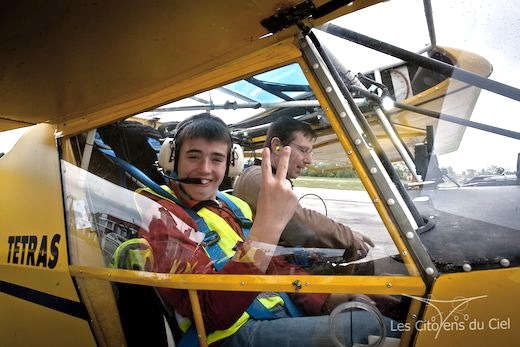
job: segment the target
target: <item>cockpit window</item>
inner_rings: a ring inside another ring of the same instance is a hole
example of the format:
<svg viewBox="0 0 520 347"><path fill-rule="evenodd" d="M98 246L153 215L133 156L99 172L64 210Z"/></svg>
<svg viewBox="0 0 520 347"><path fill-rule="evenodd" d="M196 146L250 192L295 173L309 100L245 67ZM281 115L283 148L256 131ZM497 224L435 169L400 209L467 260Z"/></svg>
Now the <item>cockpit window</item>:
<svg viewBox="0 0 520 347"><path fill-rule="evenodd" d="M370 133L379 138L386 157L392 162L393 168L406 190L404 194L410 197L416 212L419 227L417 231L438 269L443 272L464 271L471 269L499 268L519 264L520 218L517 211L520 198L520 172L519 130L514 123L505 123L502 118L489 117L490 102L509 103L513 101L460 81L455 74L451 78L433 70L418 69L412 65L403 63L360 76L360 80L368 90L372 89L382 91L378 106L364 105L360 107L366 118ZM444 57L444 62L457 65L484 76L489 76L493 69L485 57L451 48L436 47L430 55L434 57ZM384 97L393 102L390 108L383 107ZM359 96L369 94L359 91Z"/></svg>
<svg viewBox="0 0 520 347"><path fill-rule="evenodd" d="M69 226L79 231L90 230L101 246L98 265L115 266L121 261L121 248L131 240L156 233L158 223L175 226L176 230L192 230L193 226L188 225L175 215L184 211L170 212L150 197L165 194L162 188L168 181L169 172L158 171L159 153L162 143L174 134L175 125L186 116L209 111L228 122L233 139L244 151L244 169L252 169L257 165L266 132L270 123L280 117L292 117L314 129L319 135L312 151L312 163L306 161L301 176L293 180L294 190L299 198L303 214L313 211L326 223L319 232L295 223L296 232L278 245L275 254L312 274L347 275L351 274L368 275L385 273L408 274L396 248L371 201L334 134L299 65L292 64L259 74L135 116L131 119L94 130L92 135L82 134L71 139L77 158L81 158L80 168L67 161L63 161L65 189L69 211ZM358 253L350 240L352 232L365 235L375 244ZM172 259L181 251L183 245L173 242L172 236L166 237L164 243ZM231 177L223 189L233 194L233 185L240 177ZM93 147L84 146L93 135ZM86 258L79 257L76 261L80 263ZM143 182L141 174L150 180Z"/></svg>

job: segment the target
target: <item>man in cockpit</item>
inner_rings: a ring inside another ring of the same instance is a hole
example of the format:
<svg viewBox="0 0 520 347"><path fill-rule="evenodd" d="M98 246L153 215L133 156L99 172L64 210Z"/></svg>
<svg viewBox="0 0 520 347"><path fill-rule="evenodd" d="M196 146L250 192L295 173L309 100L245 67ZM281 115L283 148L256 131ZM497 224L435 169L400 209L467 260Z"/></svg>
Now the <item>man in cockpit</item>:
<svg viewBox="0 0 520 347"><path fill-rule="evenodd" d="M363 258L374 244L371 239L328 217L316 211L304 208L299 203L296 210L280 237L280 245L289 246L336 248L344 248L351 254L360 253ZM289 180L297 178L303 169L312 162L313 144L318 136L309 124L289 117L281 117L274 121L268 129L264 147L271 148L271 163L273 172L276 172L280 157L280 149L286 146L292 147L287 174ZM261 167L256 165L245 169L235 181L233 194L248 203L254 212L256 209L258 196L262 183Z"/></svg>

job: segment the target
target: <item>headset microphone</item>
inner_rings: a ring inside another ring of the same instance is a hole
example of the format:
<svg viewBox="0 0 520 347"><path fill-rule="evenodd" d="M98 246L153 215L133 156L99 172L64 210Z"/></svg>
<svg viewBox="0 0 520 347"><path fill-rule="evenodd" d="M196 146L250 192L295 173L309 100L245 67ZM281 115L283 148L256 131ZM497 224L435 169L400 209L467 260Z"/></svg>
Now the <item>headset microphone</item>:
<svg viewBox="0 0 520 347"><path fill-rule="evenodd" d="M159 163L156 163L155 165L162 176L175 181L187 184L200 184L202 183L202 179L198 178L192 178L188 177L182 178L178 178L178 177L166 174L162 167L161 167Z"/></svg>
<svg viewBox="0 0 520 347"><path fill-rule="evenodd" d="M188 177L182 178L177 178L163 173L163 176L167 177L167 178L181 183L190 184L200 184L202 183L202 179L198 178L192 178Z"/></svg>
<svg viewBox="0 0 520 347"><path fill-rule="evenodd" d="M185 178L171 178L174 180L178 182L184 183L187 184L200 184L202 183L202 179L198 178L191 178L187 177Z"/></svg>

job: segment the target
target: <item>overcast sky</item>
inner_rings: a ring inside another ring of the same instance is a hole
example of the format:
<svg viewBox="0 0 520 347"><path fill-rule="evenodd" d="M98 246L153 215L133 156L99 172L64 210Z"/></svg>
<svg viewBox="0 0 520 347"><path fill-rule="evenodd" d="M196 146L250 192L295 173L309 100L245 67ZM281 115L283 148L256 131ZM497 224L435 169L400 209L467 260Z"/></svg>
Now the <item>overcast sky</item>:
<svg viewBox="0 0 520 347"><path fill-rule="evenodd" d="M432 5L438 45L455 47L476 53L486 58L494 66L490 79L520 88L520 39L518 35L520 31L520 8L514 0L477 1L465 0L432 0ZM416 51L429 43L423 8L423 2L419 0L391 0L345 17L337 23L350 29L412 51ZM459 149L456 153L441 156L440 161L441 166L452 166L458 171L470 168L480 169L489 165L494 165L512 168L516 167L516 156L520 149L520 141L485 133L479 130L467 129ZM482 90L471 120L520 132L520 103ZM365 71L381 64L381 55L377 56L378 62L373 62L366 53L355 53L350 49L344 53L334 51L339 55L344 54L352 71L357 72ZM9 150L20 133L15 131L11 136L4 133L0 137L0 152Z"/></svg>
<svg viewBox="0 0 520 347"><path fill-rule="evenodd" d="M459 48L478 54L487 59L493 66L493 71L489 78L520 89L520 20L520 6L513 0L480 1L462 0L431 0L436 36L438 45ZM422 0L391 0L337 20L337 24L366 35L415 52L430 43L424 13ZM440 161L441 166L452 166L459 172L468 168L478 169L492 165L515 168L517 155L520 151L520 141L468 128L457 152L441 156ZM487 91L482 91L474 111L471 117L473 121L520 132L520 103ZM343 53L351 68L355 72L368 70L375 63L370 57L374 56L380 61L384 56L369 49L357 46L356 51L349 50Z"/></svg>

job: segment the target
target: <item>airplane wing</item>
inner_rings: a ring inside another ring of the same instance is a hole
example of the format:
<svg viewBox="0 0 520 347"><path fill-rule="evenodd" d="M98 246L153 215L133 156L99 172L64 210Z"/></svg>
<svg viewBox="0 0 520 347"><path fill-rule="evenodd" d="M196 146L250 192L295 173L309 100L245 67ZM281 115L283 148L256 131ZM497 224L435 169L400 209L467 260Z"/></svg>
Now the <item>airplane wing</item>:
<svg viewBox="0 0 520 347"><path fill-rule="evenodd" d="M154 107L164 102L165 92L171 99L179 99L194 92L195 86L190 84L191 79L202 71L210 71L229 62L291 37L298 31L293 19L309 21L312 25L320 25L331 19L376 3L381 0L337 1L318 1L316 5L307 1L292 1L286 5L288 10L284 12L278 0L249 1L239 0L219 1L206 0L197 2L171 1L152 4L145 1L111 1L107 2L55 1L50 3L26 2L11 2L3 4L0 16L0 46L3 52L0 58L0 131L43 122L58 124L60 131L73 132L84 124L101 125ZM270 31L281 30L271 36Z"/></svg>

